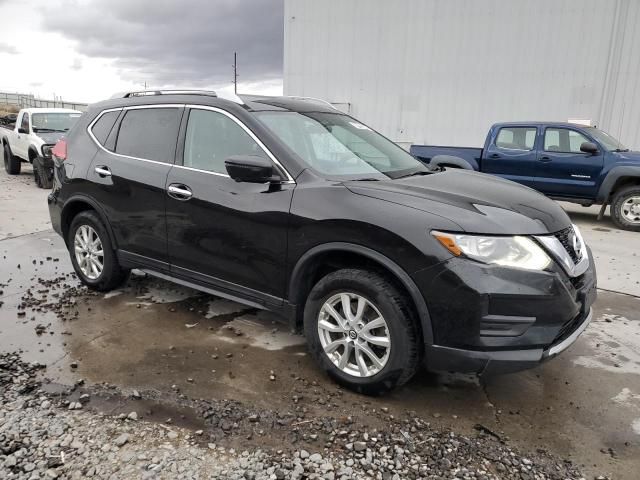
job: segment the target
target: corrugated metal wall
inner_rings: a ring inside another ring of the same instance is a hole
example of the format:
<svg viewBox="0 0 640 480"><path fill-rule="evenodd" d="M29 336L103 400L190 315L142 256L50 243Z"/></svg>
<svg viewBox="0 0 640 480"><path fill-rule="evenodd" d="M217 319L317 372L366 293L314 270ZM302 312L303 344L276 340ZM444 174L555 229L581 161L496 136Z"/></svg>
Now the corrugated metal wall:
<svg viewBox="0 0 640 480"><path fill-rule="evenodd" d="M632 147L640 147L640 0L627 0L285 0L284 94L320 97L333 102L401 144L421 143L481 146L488 127L497 121L588 119Z"/></svg>

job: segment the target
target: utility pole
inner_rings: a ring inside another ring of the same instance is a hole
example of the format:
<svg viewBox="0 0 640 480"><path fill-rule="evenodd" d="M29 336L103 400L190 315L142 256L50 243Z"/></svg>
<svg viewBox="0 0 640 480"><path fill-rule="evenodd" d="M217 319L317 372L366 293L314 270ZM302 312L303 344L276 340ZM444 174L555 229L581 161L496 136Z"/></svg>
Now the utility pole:
<svg viewBox="0 0 640 480"><path fill-rule="evenodd" d="M238 76L237 71L237 52L234 52L233 74L234 92L236 95L237 93L237 80Z"/></svg>

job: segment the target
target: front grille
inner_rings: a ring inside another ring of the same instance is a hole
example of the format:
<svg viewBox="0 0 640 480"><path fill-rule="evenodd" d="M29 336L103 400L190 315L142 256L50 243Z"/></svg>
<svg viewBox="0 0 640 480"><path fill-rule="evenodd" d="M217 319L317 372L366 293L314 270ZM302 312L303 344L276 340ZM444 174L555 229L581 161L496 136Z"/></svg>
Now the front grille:
<svg viewBox="0 0 640 480"><path fill-rule="evenodd" d="M565 249L575 264L579 263L582 258L581 249L575 250L573 242L575 237L575 233L572 226L554 234L554 236L558 239Z"/></svg>

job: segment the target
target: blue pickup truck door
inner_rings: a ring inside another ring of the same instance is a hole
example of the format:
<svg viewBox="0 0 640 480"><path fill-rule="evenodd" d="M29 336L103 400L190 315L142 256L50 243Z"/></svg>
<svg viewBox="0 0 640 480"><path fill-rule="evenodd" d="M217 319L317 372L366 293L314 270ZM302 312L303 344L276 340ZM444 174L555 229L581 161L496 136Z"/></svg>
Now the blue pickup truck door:
<svg viewBox="0 0 640 480"><path fill-rule="evenodd" d="M595 154L581 152L580 147L584 142L595 142L577 129L554 127L546 127L544 132L542 146L539 150L536 172L535 188L548 195L554 196L580 198L593 198L596 193L598 177L603 167L604 151L601 149Z"/></svg>
<svg viewBox="0 0 640 480"><path fill-rule="evenodd" d="M510 180L530 186L534 183L537 160L537 153L535 147L538 130L537 126L504 126L496 128L491 134L487 142L482 160L482 172L497 175Z"/></svg>

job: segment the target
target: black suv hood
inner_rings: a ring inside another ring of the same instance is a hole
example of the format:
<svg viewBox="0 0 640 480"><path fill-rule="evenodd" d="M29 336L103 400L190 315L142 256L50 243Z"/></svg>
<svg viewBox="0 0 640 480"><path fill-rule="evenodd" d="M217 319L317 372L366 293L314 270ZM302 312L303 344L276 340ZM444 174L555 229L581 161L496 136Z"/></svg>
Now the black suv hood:
<svg viewBox="0 0 640 480"><path fill-rule="evenodd" d="M345 182L346 186L354 193L384 200L422 210L445 218L458 224L462 230L472 233L499 234L543 234L554 233L570 226L571 221L560 205L532 189L501 178L467 170L452 169L444 172L393 180Z"/></svg>

